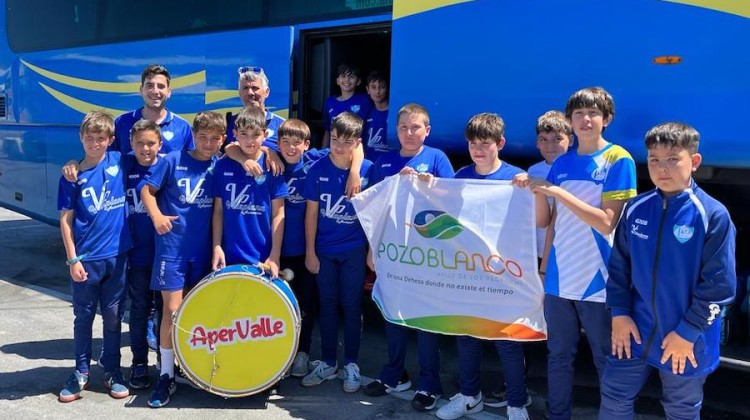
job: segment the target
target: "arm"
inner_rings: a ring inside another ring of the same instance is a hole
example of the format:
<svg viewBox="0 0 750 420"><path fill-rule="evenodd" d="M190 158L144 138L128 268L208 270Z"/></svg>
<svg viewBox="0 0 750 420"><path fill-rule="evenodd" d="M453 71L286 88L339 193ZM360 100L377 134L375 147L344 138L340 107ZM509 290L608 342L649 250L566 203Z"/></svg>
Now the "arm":
<svg viewBox="0 0 750 420"><path fill-rule="evenodd" d="M145 185L142 189L140 194L141 196L141 200L154 225L155 229L159 235L167 234L172 228L172 221L177 219L177 216L167 216L163 215L157 204L156 198L157 188L151 185Z"/></svg>
<svg viewBox="0 0 750 420"><path fill-rule="evenodd" d="M245 155L241 150L239 145L235 142L233 142L225 146L225 155L231 159L241 164L246 172L252 174L253 176L257 176L262 175L263 171L259 164L254 159L248 159Z"/></svg>
<svg viewBox="0 0 750 420"><path fill-rule="evenodd" d="M283 238L285 214L284 204L285 198L278 198L271 201L272 209L271 231L272 235L272 249L266 263L271 269L272 276L277 277L279 273L281 246Z"/></svg>
<svg viewBox="0 0 750 420"><path fill-rule="evenodd" d="M69 160L71 161L66 162L62 169L62 174L65 179L70 182L76 182L78 179L78 173L80 170L80 166L78 161L74 160Z"/></svg>
<svg viewBox="0 0 750 420"><path fill-rule="evenodd" d="M535 222L537 227L544 228L549 226L552 218L549 204L547 200L546 196L540 193L533 193L534 197L535 204L536 210L536 218Z"/></svg>
<svg viewBox="0 0 750 420"><path fill-rule="evenodd" d="M316 254L315 245L318 220L319 203L317 201L307 200L305 215L305 235L306 251L305 264L307 268L311 273L316 274L319 272L320 265L319 260Z"/></svg>
<svg viewBox="0 0 750 420"><path fill-rule="evenodd" d="M217 270L225 267L226 265L225 255L221 245L223 236L223 205L221 197L215 197L214 201L212 217L212 247L213 251L212 258L212 270Z"/></svg>
<svg viewBox="0 0 750 420"><path fill-rule="evenodd" d="M61 210L60 225L63 243L66 253L67 260L75 259L77 256L73 232L73 223L75 215L74 210ZM87 280L87 274L80 260L69 266L70 277L76 282L82 282Z"/></svg>
<svg viewBox="0 0 750 420"><path fill-rule="evenodd" d="M549 260L549 258L554 239L554 228L556 220L556 211L553 207L551 214L549 224L545 233L545 241L539 269L541 275L543 282L545 278Z"/></svg>
<svg viewBox="0 0 750 420"><path fill-rule="evenodd" d="M351 198L352 197L361 191L361 182L360 173L364 157L364 153L361 141L352 153L352 161L348 178L347 180L345 193L347 197Z"/></svg>
<svg viewBox="0 0 750 420"><path fill-rule="evenodd" d="M284 164L279 156L277 152L272 149L265 146L261 146L260 149L267 156L266 163L266 169L270 172L275 176L283 175L284 170Z"/></svg>

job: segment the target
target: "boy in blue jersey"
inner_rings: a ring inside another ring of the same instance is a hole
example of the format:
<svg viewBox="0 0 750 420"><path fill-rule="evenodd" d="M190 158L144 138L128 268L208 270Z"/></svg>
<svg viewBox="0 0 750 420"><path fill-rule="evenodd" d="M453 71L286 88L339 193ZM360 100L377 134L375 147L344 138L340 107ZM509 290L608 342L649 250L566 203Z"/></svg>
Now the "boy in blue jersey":
<svg viewBox="0 0 750 420"><path fill-rule="evenodd" d="M626 150L605 140L601 134L614 117L614 105L611 95L602 88L590 87L578 91L569 98L565 112L578 139L578 147L558 157L554 162L546 180L532 178L530 182L519 180L521 186L529 185L533 192L542 194L555 200L556 221L554 227L554 237L545 278L545 295L544 308L548 329L548 414L551 419L571 419L574 364L582 325L591 348L600 379L610 350L611 327L605 305L605 290L608 274L606 263L609 258L614 230L625 202L636 195L636 178L634 161ZM549 207L537 205L537 211L543 220L538 227L546 227L549 221Z"/></svg>
<svg viewBox="0 0 750 420"><path fill-rule="evenodd" d="M147 403L152 407L161 407L167 404L176 390L174 378L174 351L171 337L172 317L181 304L184 291L188 291L200 281L211 270L211 241L210 230L214 196L212 176L216 155L225 138L226 122L223 116L214 112L202 112L197 115L193 124L193 134L197 144L194 150L173 152L158 161L141 192L141 199L151 219L157 234L155 238L155 257L150 288L161 292L163 300L163 313L160 329L161 374L155 389Z"/></svg>
<svg viewBox="0 0 750 420"><path fill-rule="evenodd" d="M355 114L364 120L370 112L372 105L367 94L360 93L356 93L356 89L361 83L358 68L347 64L341 64L338 68L338 75L335 83L340 87L340 96L332 95L325 100L323 107L323 119L325 131L322 141L322 147L325 148L329 146L329 141L332 121L338 115L343 112L350 112Z"/></svg>
<svg viewBox="0 0 750 420"><path fill-rule="evenodd" d="M371 185L381 181L386 177L397 174L430 174L437 177L452 178L455 173L445 153L424 144L430 132L430 121L428 111L420 105L411 103L406 105L399 110L397 122L397 131L401 150L388 152L373 165ZM409 389L411 385L408 374L404 367L409 328L386 322L386 332L388 347L388 362L383 368L378 379L367 385L363 390L368 396L379 396ZM417 330L418 357L420 368L420 377L416 392L411 404L413 408L419 411L426 411L434 409L442 393L439 374L440 364L438 334ZM371 252L368 252L367 264L374 270Z"/></svg>
<svg viewBox="0 0 750 420"><path fill-rule="evenodd" d="M127 263L127 251L133 246L127 223L127 214L125 184L126 169L120 165L120 152L107 152L107 148L113 141L114 126L112 117L104 112L92 111L84 117L80 130L80 138L86 155L80 162L80 173L78 182L70 182L60 177L58 194L58 207L61 212L60 226L71 278L71 288L74 313L74 350L76 369L59 394L59 402L70 402L79 398L81 393L89 384L90 363L92 355L92 324L99 306L103 321L103 350L99 363L105 370L105 385L114 399L128 397L129 392L120 370L120 349L121 323L126 286L125 272Z"/></svg>
<svg viewBox="0 0 750 420"><path fill-rule="evenodd" d="M264 71L261 67L251 66L243 66L238 69L239 76L238 83L238 91L244 107L254 107L258 108L263 112L266 122L266 135L263 145L278 153L279 149L277 142L278 140L278 128L285 119L266 108L265 101L270 94L270 87L268 78ZM228 124L226 144L235 141L234 127L237 115L232 115Z"/></svg>
<svg viewBox="0 0 750 420"><path fill-rule="evenodd" d="M266 171L258 175L253 175L245 171L242 164L224 157L218 161L214 170L213 187L215 194L212 224L213 250L212 269L217 270L227 265L263 262L269 266L272 276L278 276L282 238L284 229L284 200L288 193L287 185L281 175L276 176ZM259 108L249 107L242 110L235 119L234 134L244 158L255 160L261 168L265 166L263 161L266 157L261 148L266 132L266 116Z"/></svg>
<svg viewBox="0 0 750 420"><path fill-rule="evenodd" d="M735 228L725 207L698 187L692 178L702 159L698 151L699 133L689 125L671 122L657 125L647 133L645 141L649 175L657 189L639 195L627 204L617 229L612 253L608 266L610 276L607 286L607 306L611 313L612 330L611 353L602 378L600 420L634 419L633 403L644 383L654 371L658 371L662 386L662 403L667 418L700 419L705 378L719 366L720 314L723 306L732 302L736 288L735 259Z"/></svg>
<svg viewBox="0 0 750 420"><path fill-rule="evenodd" d="M387 120L389 108L388 89L388 82L384 75L374 70L368 75L366 88L369 96L373 103L373 106L365 120L363 132L364 136L365 155L367 159L375 162L381 156L388 152L389 148L387 140Z"/></svg>
<svg viewBox="0 0 750 420"><path fill-rule="evenodd" d="M466 126L465 134L469 147L469 153L474 164L464 167L456 173L455 178L510 181L518 174L522 174L523 170L501 160L498 154L505 145L504 131L505 125L501 117L496 114L484 113L473 116ZM480 363L482 356L482 340L471 336L457 336L459 360L459 377L460 393L451 398L450 402L439 409L436 414L439 419L456 419L467 414L472 414L482 411L484 407L480 383ZM531 402L526 390L524 350L521 343L507 340L496 340L492 342L498 352L507 388L506 394L508 403L507 414L509 420L528 420L529 416L526 408Z"/></svg>
<svg viewBox="0 0 750 420"><path fill-rule="evenodd" d="M366 238L352 205L345 193L345 184L352 166L352 154L361 142L362 119L349 112L343 112L336 117L331 125L331 151L328 157L317 161L309 170L303 194L307 200L305 216L306 266L310 272L316 274L319 293L321 349L321 359L313 362L314 369L302 379L302 386L315 386L326 380L335 379L338 369L337 352L339 317L339 306L343 309L344 323L344 370L343 391L356 392L360 387L360 372L357 364L362 324L362 304L364 292ZM364 160L360 172L363 187L367 187L371 162Z"/></svg>
<svg viewBox="0 0 750 420"><path fill-rule="evenodd" d="M195 149L190 123L167 109L165 104L171 95L170 83L171 79L170 74L164 66L157 64L147 65L141 75L141 82L140 93L143 100L144 106L138 109L122 114L115 119L115 139L109 150L121 151L124 155L131 151L130 142L130 131L134 124L141 119L146 119L158 124L161 131L162 145L160 153L165 154L173 151Z"/></svg>

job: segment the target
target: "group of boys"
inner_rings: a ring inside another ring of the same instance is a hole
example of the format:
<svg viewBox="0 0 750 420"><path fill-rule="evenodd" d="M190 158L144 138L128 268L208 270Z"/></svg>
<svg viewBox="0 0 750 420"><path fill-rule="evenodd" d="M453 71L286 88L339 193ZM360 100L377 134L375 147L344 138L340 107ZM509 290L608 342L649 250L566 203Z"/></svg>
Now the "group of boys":
<svg viewBox="0 0 750 420"><path fill-rule="evenodd" d="M163 312L160 333L161 374L148 403L153 407L166 406L175 390L171 316L178 308L184 294L209 272L230 264L265 262L276 276L280 266L291 267L298 275L292 285L303 314L299 351L289 372L309 387L341 376L345 392L356 392L361 386L358 358L361 331L365 265L376 268L348 195L393 175L505 180L533 192L540 234L540 271L545 283L544 311L548 326L548 417L568 420L572 415L573 364L583 326L601 382L601 419L632 418L634 400L653 369L659 370L664 390L662 402L668 416L699 419L704 378L718 366L719 310L734 297L734 228L725 208L698 188L691 176L702 160L697 152L699 135L692 127L678 123L659 124L647 133L648 169L656 190L636 196L635 163L626 150L601 136L614 117L613 98L601 88L585 88L571 95L563 114L552 110L538 118L536 144L545 159L526 172L500 159L506 126L499 115L486 113L473 116L464 130L472 163L455 173L445 153L424 144L431 130L427 109L414 103L399 109L396 126L400 150L386 150L387 81L375 72L368 77L366 102L355 93L360 82L356 69L342 65L337 80L342 94L326 100L326 136L330 149L310 149L311 130L302 120L288 119L272 129L278 140L268 142L269 112L261 105L268 94L268 80L258 67L240 71L240 87L257 81L253 104L231 119L236 143L225 148L228 158L216 159L228 131L223 116L206 111L195 118L190 142L161 158L158 149L166 144L163 127L147 120L137 121L128 135L134 155L105 151L117 134L106 114L88 113L80 128L85 153L75 183L61 179L59 198L63 237L73 282L76 370L60 394L60 401L74 401L87 386L91 348L91 325L98 300L103 304L104 350L100 361L111 396L121 399L129 393L119 368L119 336L126 283L136 308L135 294L147 295L148 288L162 292ZM506 406L509 419L528 419L524 352L520 342L495 341L505 375L505 392L482 395L479 380L482 341L468 336L459 336L459 393L435 412L440 419L453 419L491 407ZM416 331L420 371L412 406L421 412L435 409L442 394L438 334ZM409 389L412 383L404 366L409 329L386 322L388 360L377 379L363 387L366 395L377 396ZM129 385L137 389L150 387L143 343L133 346L134 360ZM169 96L158 89L143 72L144 110ZM321 360L309 361L314 312L319 312ZM340 307L343 313L344 339L343 371L340 376L337 352ZM270 172L265 161L276 159L275 149L283 162L283 175ZM144 315L131 335L145 335Z"/></svg>

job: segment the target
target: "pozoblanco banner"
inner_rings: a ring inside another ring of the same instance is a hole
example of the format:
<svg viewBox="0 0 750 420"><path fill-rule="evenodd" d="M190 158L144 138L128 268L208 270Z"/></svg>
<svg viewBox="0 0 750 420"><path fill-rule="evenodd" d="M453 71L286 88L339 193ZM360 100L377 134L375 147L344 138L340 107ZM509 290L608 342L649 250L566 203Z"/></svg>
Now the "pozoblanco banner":
<svg viewBox="0 0 750 420"><path fill-rule="evenodd" d="M418 180L415 175L403 176L393 176L357 195L352 201L372 249L377 276L372 295L384 316L390 322L442 334L470 335L478 338L526 341L546 339L546 326L543 314L543 286L537 272L533 195L528 190L514 187L507 181L497 181L462 179L435 179L430 183Z"/></svg>

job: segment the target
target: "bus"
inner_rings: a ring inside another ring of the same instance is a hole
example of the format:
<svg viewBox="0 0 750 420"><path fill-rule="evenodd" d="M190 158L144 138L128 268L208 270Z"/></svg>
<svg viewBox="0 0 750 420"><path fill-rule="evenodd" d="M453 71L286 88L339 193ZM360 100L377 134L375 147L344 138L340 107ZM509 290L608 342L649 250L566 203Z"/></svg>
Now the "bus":
<svg viewBox="0 0 750 420"><path fill-rule="evenodd" d="M335 91L336 66L346 62L366 71L377 70L390 75L390 122L400 106L410 102L421 103L430 111L432 130L427 143L458 159L466 156L463 129L470 116L483 111L501 114L507 125L504 158L522 166L540 159L535 146L535 121L545 110L562 109L570 93L587 86L603 86L615 96L616 116L605 136L629 150L637 160L645 189L649 184L643 170L645 132L660 121L686 121L701 132L704 163L695 178L728 206L738 230L738 261L746 262L750 215L742 206L750 194L750 143L745 137L743 118L750 113L750 43L750 3L733 0L537 0L532 2L499 0L220 0L103 1L93 0L0 0L0 205L48 223L57 223L56 196L61 164L81 154L77 129L83 114L92 109L105 109L115 115L143 106L139 93L140 71L150 63L166 65L172 76L172 95L167 108L189 120L199 111L235 112L242 106L237 93L237 67L261 66L269 77L271 93L265 104L278 115L299 117L310 124L316 142L322 136L323 100ZM724 363L749 368L750 353L727 349ZM392 147L398 147L393 126L387 134ZM742 337L747 338L747 314Z"/></svg>

